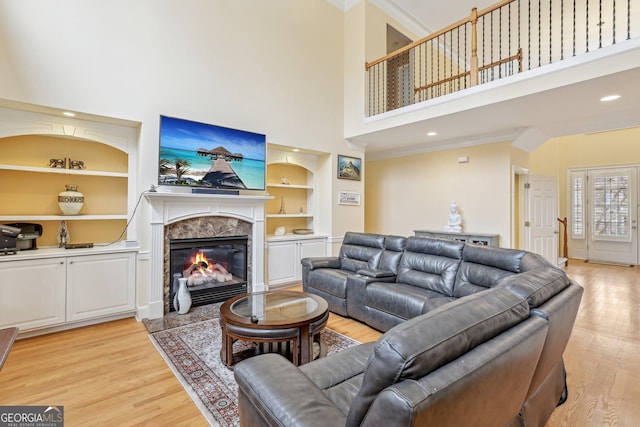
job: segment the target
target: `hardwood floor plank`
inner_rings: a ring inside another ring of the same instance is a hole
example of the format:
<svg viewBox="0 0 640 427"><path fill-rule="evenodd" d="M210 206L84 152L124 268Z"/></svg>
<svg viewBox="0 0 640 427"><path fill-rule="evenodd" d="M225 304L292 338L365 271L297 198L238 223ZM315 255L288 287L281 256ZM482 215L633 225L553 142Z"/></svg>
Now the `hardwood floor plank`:
<svg viewBox="0 0 640 427"><path fill-rule="evenodd" d="M97 425L122 426L152 425L161 426L206 426L207 422L153 345L144 326L132 318L16 341L0 373L0 405L64 405L67 426ZM640 268L602 265L571 260L565 271L585 287L585 291L574 329L565 353L569 388L568 402L556 409L546 427L575 426L640 426L640 365L638 361L640 350ZM377 340L381 333L358 322L331 314L327 327L362 342Z"/></svg>

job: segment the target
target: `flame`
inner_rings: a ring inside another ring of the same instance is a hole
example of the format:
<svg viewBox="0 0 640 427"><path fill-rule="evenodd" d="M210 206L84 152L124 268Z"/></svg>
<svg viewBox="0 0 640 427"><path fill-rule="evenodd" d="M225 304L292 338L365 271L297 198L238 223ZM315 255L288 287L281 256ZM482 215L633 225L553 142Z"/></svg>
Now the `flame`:
<svg viewBox="0 0 640 427"><path fill-rule="evenodd" d="M201 262L205 262L208 266L209 264L209 262L207 258L202 252L198 252L195 257L195 260L191 262L193 263L191 264L200 264Z"/></svg>

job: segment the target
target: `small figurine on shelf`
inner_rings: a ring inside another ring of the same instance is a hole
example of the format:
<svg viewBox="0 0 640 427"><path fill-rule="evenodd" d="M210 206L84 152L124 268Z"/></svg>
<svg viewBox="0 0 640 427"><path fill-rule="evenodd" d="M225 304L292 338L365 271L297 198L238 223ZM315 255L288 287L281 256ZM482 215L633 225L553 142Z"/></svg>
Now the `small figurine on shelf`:
<svg viewBox="0 0 640 427"><path fill-rule="evenodd" d="M65 169L66 167L66 158L61 159L57 159L53 158L49 160L49 167L52 168L61 168Z"/></svg>
<svg viewBox="0 0 640 427"><path fill-rule="evenodd" d="M59 247L63 247L70 242L70 235L68 230L67 225L65 220L61 220L60 223L58 231L57 240Z"/></svg>
<svg viewBox="0 0 640 427"><path fill-rule="evenodd" d="M80 160L75 160L69 159L69 169L85 169L85 166L84 161Z"/></svg>
<svg viewBox="0 0 640 427"><path fill-rule="evenodd" d="M285 185L290 185L290 183L287 177L285 176L281 178L281 183Z"/></svg>
<svg viewBox="0 0 640 427"><path fill-rule="evenodd" d="M281 196L281 204L279 214L283 215L287 213L286 212L284 206L284 196Z"/></svg>

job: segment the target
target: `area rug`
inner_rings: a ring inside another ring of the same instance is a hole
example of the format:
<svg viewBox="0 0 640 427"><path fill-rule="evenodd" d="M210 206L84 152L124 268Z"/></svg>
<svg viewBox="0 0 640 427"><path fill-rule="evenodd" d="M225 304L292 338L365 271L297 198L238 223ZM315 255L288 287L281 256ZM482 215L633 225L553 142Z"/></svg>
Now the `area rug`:
<svg viewBox="0 0 640 427"><path fill-rule="evenodd" d="M156 332L150 335L151 340L174 373L211 425L228 426L239 426L239 419L237 401L237 386L232 371L225 366L220 359L221 335L219 320L216 318ZM322 333L322 339L327 343L327 355L358 344L357 341L326 328ZM239 340L236 344L240 347L248 345ZM243 349L234 347L234 352Z"/></svg>

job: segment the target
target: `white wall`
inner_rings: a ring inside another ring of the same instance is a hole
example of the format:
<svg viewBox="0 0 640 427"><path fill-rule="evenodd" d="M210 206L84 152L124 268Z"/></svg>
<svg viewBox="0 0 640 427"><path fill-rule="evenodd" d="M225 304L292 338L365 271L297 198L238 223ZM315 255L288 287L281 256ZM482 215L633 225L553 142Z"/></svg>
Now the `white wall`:
<svg viewBox="0 0 640 427"><path fill-rule="evenodd" d="M272 1L234 0L55 0L0 0L0 98L141 122L141 132L137 179L139 193L157 181L158 117L163 114L267 134L267 142L327 152L333 160L336 154L358 155L345 145L343 133L344 13L324 0L284 0ZM341 225L341 217L333 215L335 208L336 164L325 167L319 192L321 199L328 201L324 233L339 235L348 227L363 228L363 213ZM137 215L143 249L148 245L148 209L141 205Z"/></svg>
<svg viewBox="0 0 640 427"><path fill-rule="evenodd" d="M368 173L366 184L366 231L411 236L416 229L431 230L441 230L447 224L450 203L455 200L463 219L463 231L473 233L500 234L500 246L507 247L511 246L511 156L512 148L509 143L505 142L382 160L368 161L366 166ZM458 157L469 157L469 163L458 163Z"/></svg>

